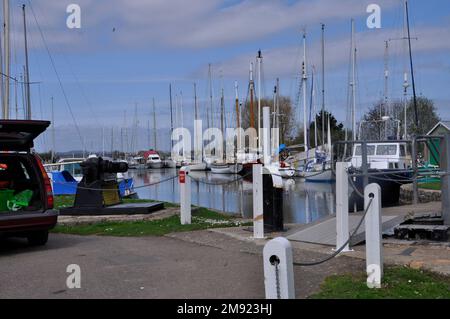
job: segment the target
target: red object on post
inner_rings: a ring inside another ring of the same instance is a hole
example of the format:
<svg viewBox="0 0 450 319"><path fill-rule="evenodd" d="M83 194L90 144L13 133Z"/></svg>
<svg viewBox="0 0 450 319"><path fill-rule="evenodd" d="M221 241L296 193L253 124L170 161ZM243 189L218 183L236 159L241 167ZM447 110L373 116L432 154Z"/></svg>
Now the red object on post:
<svg viewBox="0 0 450 319"><path fill-rule="evenodd" d="M181 184L185 184L186 180L186 172L184 171L180 171L179 174L179 183Z"/></svg>

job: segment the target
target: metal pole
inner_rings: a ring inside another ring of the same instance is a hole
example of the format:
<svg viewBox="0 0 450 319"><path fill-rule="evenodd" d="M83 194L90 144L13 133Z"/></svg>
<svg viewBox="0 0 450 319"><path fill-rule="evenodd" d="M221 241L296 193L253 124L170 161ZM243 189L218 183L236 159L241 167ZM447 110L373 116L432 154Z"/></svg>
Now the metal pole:
<svg viewBox="0 0 450 319"><path fill-rule="evenodd" d="M366 188L369 182L368 179L368 161L367 144L366 142L362 142L361 144L362 154L362 164L363 182L363 188Z"/></svg>
<svg viewBox="0 0 450 319"><path fill-rule="evenodd" d="M262 145L261 140L262 139L261 134L261 87L261 83L262 55L261 50L259 50L258 53L258 59L257 57L258 63L258 152L262 151L261 150Z"/></svg>
<svg viewBox="0 0 450 319"><path fill-rule="evenodd" d="M414 136L412 140L412 165L414 173L413 176L413 204L416 205L419 203L418 192L418 183L417 179L418 175L417 160L417 140L415 136Z"/></svg>
<svg viewBox="0 0 450 319"><path fill-rule="evenodd" d="M52 128L52 148L51 159L52 163L54 163L55 157L55 128L54 111L54 98L52 95L51 100L51 104Z"/></svg>
<svg viewBox="0 0 450 319"><path fill-rule="evenodd" d="M264 107L263 110L263 151L264 165L269 165L271 162L271 146L270 135L271 131L270 120L270 107Z"/></svg>
<svg viewBox="0 0 450 319"><path fill-rule="evenodd" d="M32 115L31 114L31 107L30 86L29 66L28 51L27 31L26 22L26 16L25 5L23 5L22 10L23 8L23 13L24 33L25 55L25 68L26 95L27 101L26 118L27 120L31 120Z"/></svg>
<svg viewBox="0 0 450 319"><path fill-rule="evenodd" d="M4 119L9 119L9 113L10 91L10 63L11 65L10 52L10 4L9 0L4 0L3 3L4 25L4 52L5 74L6 74L4 87L3 98L3 103L4 111L3 109L4 114L3 115Z"/></svg>

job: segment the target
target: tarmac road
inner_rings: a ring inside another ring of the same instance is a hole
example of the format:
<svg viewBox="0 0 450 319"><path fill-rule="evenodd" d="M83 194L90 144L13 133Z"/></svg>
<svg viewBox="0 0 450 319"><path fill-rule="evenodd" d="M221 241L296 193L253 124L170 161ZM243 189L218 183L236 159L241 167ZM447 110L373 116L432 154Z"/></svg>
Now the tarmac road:
<svg viewBox="0 0 450 319"><path fill-rule="evenodd" d="M0 242L0 298L183 298L195 299L210 298L264 298L264 289L262 261L260 256L195 244L176 239L164 237L130 238L96 237L83 237L63 235L50 235L49 243L45 247L31 248L27 246L25 240L9 240ZM81 289L68 289L65 282L70 274L65 271L69 264L78 264L81 268Z"/></svg>

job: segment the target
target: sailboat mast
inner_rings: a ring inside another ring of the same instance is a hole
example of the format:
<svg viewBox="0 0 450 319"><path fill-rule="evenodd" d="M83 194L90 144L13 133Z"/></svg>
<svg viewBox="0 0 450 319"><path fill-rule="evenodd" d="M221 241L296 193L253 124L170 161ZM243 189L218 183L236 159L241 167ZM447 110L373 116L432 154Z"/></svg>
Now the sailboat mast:
<svg viewBox="0 0 450 319"><path fill-rule="evenodd" d="M26 118L27 120L31 120L31 107L30 86L29 66L28 51L27 31L26 22L26 14L25 5L22 6L23 13L24 35L25 58L25 67L26 97L27 101L26 102ZM9 87L8 89L8 102L9 100Z"/></svg>
<svg viewBox="0 0 450 319"><path fill-rule="evenodd" d="M306 50L306 32L304 32L303 35L303 54L302 75L302 84L303 106L303 117L304 121L303 125L304 129L304 145L305 151L308 157L309 148L307 138L307 91L306 93L307 87L307 71Z"/></svg>
<svg viewBox="0 0 450 319"><path fill-rule="evenodd" d="M171 129L170 136L171 134L172 135L174 129L173 120L173 107L172 90L172 86L170 83L169 87L170 101L170 111L171 125ZM173 148L173 142L171 136L170 137L171 145L171 151Z"/></svg>
<svg viewBox="0 0 450 319"><path fill-rule="evenodd" d="M3 119L9 119L9 112L10 90L10 64L11 66L10 54L10 5L9 0L3 0L4 25L4 51L5 75L5 79L3 97Z"/></svg>
<svg viewBox="0 0 450 319"><path fill-rule="evenodd" d="M194 108L195 116L195 120L198 120L198 104L197 91L197 87L195 82L194 85Z"/></svg>
<svg viewBox="0 0 450 319"><path fill-rule="evenodd" d="M321 42L322 68L322 108L321 112L322 124L322 143L325 144L325 24L321 24L322 30Z"/></svg>
<svg viewBox="0 0 450 319"><path fill-rule="evenodd" d="M352 101L351 118L351 122L352 134L353 140L357 140L356 127L356 53L357 51L355 41L355 22L353 18L351 21L351 43L352 59L351 63L352 65L351 70L352 68L352 76L351 85L350 83L352 90Z"/></svg>
<svg viewBox="0 0 450 319"><path fill-rule="evenodd" d="M157 145L157 137L156 120L156 111L155 102L155 98L153 98L153 143L155 151L157 151L158 150Z"/></svg>
<svg viewBox="0 0 450 319"><path fill-rule="evenodd" d="M238 83L239 82L235 81L235 99L236 117L236 128L239 129L241 125L240 122L240 116L239 99L239 88Z"/></svg>
<svg viewBox="0 0 450 319"><path fill-rule="evenodd" d="M254 87L253 68L254 67L253 63L250 63L250 74L249 72L250 80L250 126L251 128L255 128L255 123L254 104Z"/></svg>
<svg viewBox="0 0 450 319"><path fill-rule="evenodd" d="M210 113L211 121L210 123L211 127L214 127L214 121L213 100L213 96L212 77L212 66L213 65L209 64L209 72L208 70L209 75L208 76L209 80L210 98Z"/></svg>
<svg viewBox="0 0 450 319"><path fill-rule="evenodd" d="M52 130L52 147L51 158L51 162L54 163L55 157L55 128L54 109L54 98L52 95L51 100L51 112Z"/></svg>
<svg viewBox="0 0 450 319"><path fill-rule="evenodd" d="M257 59L258 63L258 149L259 151L262 149L262 145L261 124L261 109L262 111L261 101L262 95L261 97L262 75L262 54L261 50L259 50Z"/></svg>
<svg viewBox="0 0 450 319"><path fill-rule="evenodd" d="M408 2L409 1L405 0L405 8L406 16L407 30L408 38L409 56L410 61L411 77L413 93L414 110L415 114L415 124L417 128L419 124L418 116L417 101L417 100L414 71L412 52L411 42L410 29L409 17Z"/></svg>

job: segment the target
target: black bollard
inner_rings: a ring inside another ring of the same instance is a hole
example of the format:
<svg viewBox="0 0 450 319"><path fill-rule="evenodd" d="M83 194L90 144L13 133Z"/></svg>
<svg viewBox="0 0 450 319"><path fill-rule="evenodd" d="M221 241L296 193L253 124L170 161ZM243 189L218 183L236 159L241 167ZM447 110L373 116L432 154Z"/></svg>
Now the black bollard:
<svg viewBox="0 0 450 319"><path fill-rule="evenodd" d="M279 187L275 187L274 184L273 178L271 174L263 174L263 201L264 223L265 232L277 232L284 231L283 203L283 189Z"/></svg>

